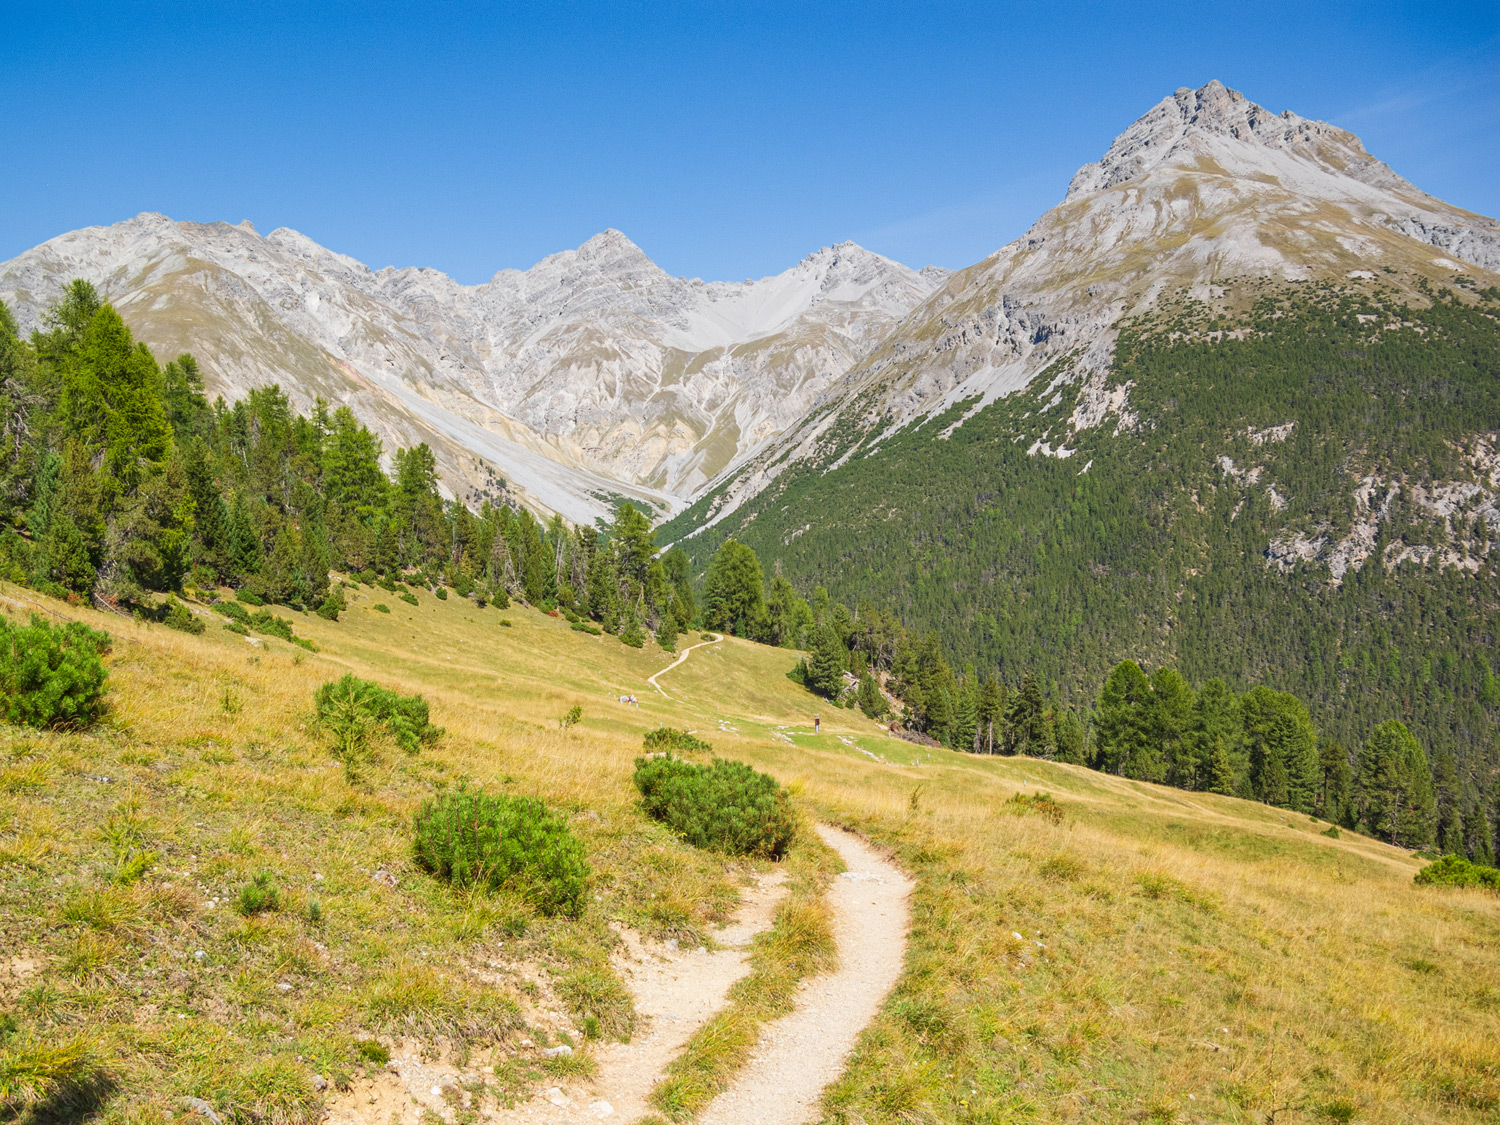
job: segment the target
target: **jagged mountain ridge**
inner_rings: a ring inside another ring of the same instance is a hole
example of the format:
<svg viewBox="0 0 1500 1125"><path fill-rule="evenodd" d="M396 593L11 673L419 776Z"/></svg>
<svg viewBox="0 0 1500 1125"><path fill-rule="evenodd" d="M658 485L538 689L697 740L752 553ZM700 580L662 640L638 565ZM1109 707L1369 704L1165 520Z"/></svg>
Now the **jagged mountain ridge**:
<svg viewBox="0 0 1500 1125"><path fill-rule="evenodd" d="M714 483L695 510L695 531L728 517L795 463L835 466L878 445L883 435L969 399L976 409L1029 385L1045 371L1060 384L1080 381L1086 385L1065 433L1129 415L1128 396L1104 384L1120 319L1146 310L1181 287L1207 298L1228 278L1362 279L1387 266L1409 282L1421 276L1445 284L1458 273L1494 285L1500 266L1500 224L1426 195L1369 154L1351 132L1289 112L1273 114L1215 80L1196 90L1183 88L1159 103L1118 136L1102 159L1077 171L1063 200L1020 237L982 262L957 273L839 382L803 421Z"/></svg>
<svg viewBox="0 0 1500 1125"><path fill-rule="evenodd" d="M849 243L821 250L781 275L742 283L706 282L669 276L619 231L610 230L524 270L503 270L481 286L463 286L434 269L371 269L286 228L262 237L248 224L192 224L148 213L119 224L70 232L0 266L0 293L29 329L70 278L86 277L117 305L138 336L163 356L189 349L201 359L212 391L233 398L256 386L279 382L300 407L317 397L349 405L384 438L387 451L424 439L433 445L449 488L472 498L490 492L494 465L535 505L587 523L608 512L611 496L625 494L669 513L682 505L697 486L799 418L816 397L947 276L945 270L914 271Z"/></svg>

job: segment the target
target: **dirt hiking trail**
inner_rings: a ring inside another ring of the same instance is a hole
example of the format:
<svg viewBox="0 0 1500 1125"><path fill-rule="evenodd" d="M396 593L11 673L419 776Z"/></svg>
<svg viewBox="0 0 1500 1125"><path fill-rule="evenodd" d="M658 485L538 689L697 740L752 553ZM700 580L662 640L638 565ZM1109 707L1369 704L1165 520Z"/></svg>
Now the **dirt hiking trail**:
<svg viewBox="0 0 1500 1125"><path fill-rule="evenodd" d="M819 825L819 836L840 854L847 868L828 890L839 957L838 970L803 982L798 991L795 1011L763 1029L760 1042L735 1084L714 1100L698 1118L699 1125L805 1125L816 1120L823 1087L839 1077L861 1031L873 1019L901 973L906 947L912 882L896 866L854 834Z"/></svg>
<svg viewBox="0 0 1500 1125"><path fill-rule="evenodd" d="M705 641L689 646L681 651L673 663L664 668L647 678L647 683L665 697L670 698L657 682L658 677L674 669L686 661L690 652L696 648L720 642L724 639L722 634L713 634L713 640Z"/></svg>
<svg viewBox="0 0 1500 1125"><path fill-rule="evenodd" d="M711 952L643 942L631 931L622 932L623 948L616 958L616 966L630 990L641 1022L630 1043L609 1043L596 1050L597 1071L591 1079L570 1081L543 1090L529 1102L511 1111L496 1111L494 1120L521 1123L569 1123L605 1120L628 1125L654 1112L647 1099L653 1087L690 1038L726 1001L729 988L750 970L749 949L755 935L771 926L775 909L785 894L785 872L776 871L745 890L734 921L712 936L721 949Z"/></svg>

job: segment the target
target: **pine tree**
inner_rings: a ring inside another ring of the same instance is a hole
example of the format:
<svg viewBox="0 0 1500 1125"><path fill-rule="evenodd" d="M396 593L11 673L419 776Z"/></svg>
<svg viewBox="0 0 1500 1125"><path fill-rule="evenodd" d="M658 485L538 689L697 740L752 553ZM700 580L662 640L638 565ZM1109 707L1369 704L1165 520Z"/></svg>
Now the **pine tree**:
<svg viewBox="0 0 1500 1125"><path fill-rule="evenodd" d="M867 670L860 679L858 693L858 704L863 713L869 718L877 721L885 717L889 710L887 702L880 690L875 675Z"/></svg>
<svg viewBox="0 0 1500 1125"><path fill-rule="evenodd" d="M1431 841L1435 808L1430 776L1421 746L1402 722L1390 719L1374 728L1359 755L1359 802L1361 819L1373 835L1399 846L1416 847Z"/></svg>
<svg viewBox="0 0 1500 1125"><path fill-rule="evenodd" d="M1099 766L1105 772L1135 776L1141 771L1148 751L1145 717L1150 695L1150 684L1135 661L1127 660L1116 665L1102 687L1095 713L1096 743Z"/></svg>
<svg viewBox="0 0 1500 1125"><path fill-rule="evenodd" d="M671 613L666 613L663 617L656 634L657 643L665 650L674 651L678 634L677 621Z"/></svg>
<svg viewBox="0 0 1500 1125"><path fill-rule="evenodd" d="M628 606L623 616L619 632L619 640L630 647L639 648L643 647L646 634L639 614L634 606Z"/></svg>
<svg viewBox="0 0 1500 1125"><path fill-rule="evenodd" d="M978 730L978 688L977 679L971 666L966 669L964 681L956 696L953 719L948 738L949 745L954 749L974 753Z"/></svg>
<svg viewBox="0 0 1500 1125"><path fill-rule="evenodd" d="M825 621L816 631L814 642L808 661L808 686L813 690L831 699L836 699L843 689L843 674L845 667L846 655L831 622Z"/></svg>
<svg viewBox="0 0 1500 1125"><path fill-rule="evenodd" d="M740 636L748 636L757 619L764 615L764 581L761 566L754 550L732 538L724 541L710 562L705 579L703 620L706 629L725 631Z"/></svg>
<svg viewBox="0 0 1500 1125"><path fill-rule="evenodd" d="M226 531L227 551L236 577L241 584L245 579L258 573L261 565L261 547L259 537L251 523L243 492L236 492L229 513Z"/></svg>
<svg viewBox="0 0 1500 1125"><path fill-rule="evenodd" d="M1061 709L1055 720L1056 761L1079 765L1087 765L1086 731L1083 724L1072 709Z"/></svg>
<svg viewBox="0 0 1500 1125"><path fill-rule="evenodd" d="M1007 718L1007 751L1037 757L1049 757L1051 753L1047 737L1044 711L1045 703L1039 682L1033 673L1028 672L1023 678L1020 688L1012 700Z"/></svg>
<svg viewBox="0 0 1500 1125"><path fill-rule="evenodd" d="M1146 718L1147 737L1151 744L1154 776L1148 778L1184 788L1195 788L1197 780L1197 762L1188 742L1195 703L1195 694L1185 678L1174 669L1164 666L1152 673L1150 700Z"/></svg>
<svg viewBox="0 0 1500 1125"><path fill-rule="evenodd" d="M297 594L297 567L300 556L300 545L289 524L283 523L278 530L270 553L261 567L257 592L268 601L279 604L290 604Z"/></svg>
<svg viewBox="0 0 1500 1125"><path fill-rule="evenodd" d="M1203 758L1199 776L1199 784L1204 791L1226 795L1233 795L1235 791L1235 768L1223 733L1216 733L1211 738L1207 755Z"/></svg>
<svg viewBox="0 0 1500 1125"><path fill-rule="evenodd" d="M1195 699L1188 741L1194 758L1194 789L1233 795L1236 790L1237 778L1244 772L1242 715L1238 699L1221 678L1211 678L1203 684Z"/></svg>

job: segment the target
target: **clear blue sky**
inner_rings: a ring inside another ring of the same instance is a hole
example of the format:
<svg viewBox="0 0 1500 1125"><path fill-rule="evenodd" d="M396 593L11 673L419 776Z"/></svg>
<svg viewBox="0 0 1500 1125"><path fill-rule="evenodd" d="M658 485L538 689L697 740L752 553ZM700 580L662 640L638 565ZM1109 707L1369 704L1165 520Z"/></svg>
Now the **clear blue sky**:
<svg viewBox="0 0 1500 1125"><path fill-rule="evenodd" d="M1100 154L1119 130L1175 88L1218 78L1276 112L1287 108L1349 127L1400 173L1452 204L1500 215L1500 3L1484 3L904 4L331 4L305 3L0 3L0 84L5 156L0 165L0 261L67 230L156 210L186 220L251 220L262 233L285 224L373 266L434 266L470 284L576 244L605 227L621 228L671 273L731 280L781 271L820 246L850 239L913 265L967 266L1015 236L1062 195L1073 169Z"/></svg>

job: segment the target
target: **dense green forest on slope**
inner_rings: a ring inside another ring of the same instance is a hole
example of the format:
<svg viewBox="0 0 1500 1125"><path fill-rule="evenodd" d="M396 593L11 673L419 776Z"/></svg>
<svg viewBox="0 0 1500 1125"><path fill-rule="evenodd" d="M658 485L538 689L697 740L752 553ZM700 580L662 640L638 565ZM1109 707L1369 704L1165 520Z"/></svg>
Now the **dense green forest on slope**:
<svg viewBox="0 0 1500 1125"><path fill-rule="evenodd" d="M834 601L891 612L913 631L937 630L952 664L970 663L1012 685L1034 671L1069 705L1084 707L1118 660L1174 665L1193 682L1221 676L1239 692L1261 684L1302 697L1325 735L1353 746L1380 720L1402 718L1432 751L1450 753L1473 783L1486 790L1496 761L1500 695L1494 671L1500 623L1492 520L1473 497L1444 518L1416 501L1416 486L1480 480L1471 456L1500 425L1500 293L1436 294L1425 309L1401 303L1391 290L1247 283L1230 289L1242 312L1233 315L1180 297L1122 330L1109 383L1130 385L1128 416L1070 435L1067 423L1081 389L1076 382L1055 395L1039 386L992 404L941 438L968 405L904 430L826 474L814 462L794 465L744 508L692 538L714 498L705 498L662 529L659 538L685 546L698 573L730 535L744 542L801 590L823 585ZM1374 533L1370 558L1333 583L1327 557L1364 520ZM1320 544L1318 558L1272 566L1271 543L1299 535ZM1451 548L1474 569L1394 560L1401 551L1426 546ZM1372 507L1390 501L1386 519L1373 521L1354 496L1364 477L1373 478ZM1029 452L1038 439L1074 450L1066 459Z"/></svg>

